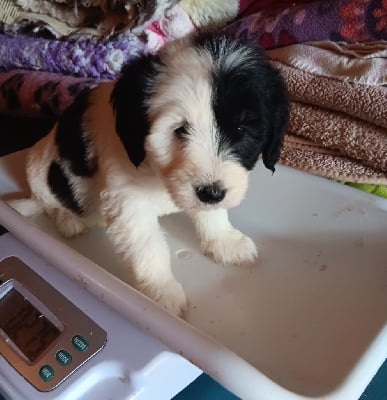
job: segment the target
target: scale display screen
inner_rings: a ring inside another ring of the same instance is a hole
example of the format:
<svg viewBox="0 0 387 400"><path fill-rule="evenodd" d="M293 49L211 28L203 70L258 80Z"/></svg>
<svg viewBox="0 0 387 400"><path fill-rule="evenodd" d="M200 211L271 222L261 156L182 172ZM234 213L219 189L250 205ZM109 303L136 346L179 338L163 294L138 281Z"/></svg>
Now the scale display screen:
<svg viewBox="0 0 387 400"><path fill-rule="evenodd" d="M39 391L46 392L54 389L105 346L107 339L107 333L80 309L54 287L16 256L9 256L0 261L0 354L13 368Z"/></svg>
<svg viewBox="0 0 387 400"><path fill-rule="evenodd" d="M8 282L0 293L0 330L1 334L9 345L26 359L31 364L35 363L57 338L61 334L60 321L53 321L53 315L47 316L43 309L37 305L37 299L16 281L13 280Z"/></svg>

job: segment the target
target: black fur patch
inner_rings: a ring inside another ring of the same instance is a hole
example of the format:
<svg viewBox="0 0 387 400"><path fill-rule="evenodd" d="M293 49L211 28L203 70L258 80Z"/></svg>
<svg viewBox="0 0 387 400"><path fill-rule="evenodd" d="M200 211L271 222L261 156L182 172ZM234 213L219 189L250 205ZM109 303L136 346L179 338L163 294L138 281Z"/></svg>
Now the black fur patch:
<svg viewBox="0 0 387 400"><path fill-rule="evenodd" d="M61 166L55 161L53 161L49 168L47 180L48 184L56 198L61 202L61 204L72 211L77 214L82 214L84 211L80 204L77 202L70 184Z"/></svg>
<svg viewBox="0 0 387 400"><path fill-rule="evenodd" d="M262 49L253 45L236 41L221 35L205 35L196 40L197 46L208 50L215 61L213 73L213 108L218 127L221 135L220 146L220 151L225 147L229 148L238 161L247 169L252 170L261 152L265 166L274 172L274 166L279 157L284 134L289 117L287 92L283 81L278 72L265 61ZM227 58L235 52L240 52L232 63L227 62Z"/></svg>
<svg viewBox="0 0 387 400"><path fill-rule="evenodd" d="M161 65L158 57L149 56L145 56L133 61L123 68L121 76L115 85L111 95L111 103L115 112L116 118L116 131L124 146L130 160L137 168L145 158L144 140L148 132L149 126L147 118L147 112L146 101L152 93L152 84L158 68Z"/></svg>
<svg viewBox="0 0 387 400"><path fill-rule="evenodd" d="M83 115L85 111L89 106L88 101L90 91L85 89L65 111L58 122L56 134L56 143L58 147L58 153L61 158L69 161L71 170L75 175L83 177L90 177L97 171L97 159L94 157L90 157L90 153L89 148L91 144L90 140L83 128Z"/></svg>

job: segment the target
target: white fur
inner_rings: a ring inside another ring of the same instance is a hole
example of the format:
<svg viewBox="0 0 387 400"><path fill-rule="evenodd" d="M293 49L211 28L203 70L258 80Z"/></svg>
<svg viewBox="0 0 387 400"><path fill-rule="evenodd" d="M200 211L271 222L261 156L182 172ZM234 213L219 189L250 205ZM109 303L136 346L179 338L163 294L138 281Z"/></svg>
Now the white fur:
<svg viewBox="0 0 387 400"><path fill-rule="evenodd" d="M98 169L94 177L71 182L77 189L75 195L86 199L87 214L81 217L65 209L51 192L47 184L47 171L52 160L57 157L57 149L54 142L55 129L32 148L29 154L27 165L27 177L35 200L56 223L62 234L67 237L79 234L101 218L106 225L106 231L115 248L129 268L128 279L140 290L173 314L181 314L186 309L187 303L182 286L173 276L170 265L170 254L165 237L159 226L158 217L182 210L187 212L192 218L201 243L202 250L220 263L238 263L251 262L257 255L257 250L252 240L231 226L226 209L238 205L243 198L247 187L248 173L226 150L217 151L219 137L211 105L212 90L209 79L212 62L210 55L193 49L184 40L168 47L161 55L163 62L168 66L167 71L156 78L155 89L149 105L150 131L145 140L146 158L137 169L130 161L115 129L115 116L109 102L114 83L103 83L92 93L89 107L84 116L84 130L90 134L98 160ZM227 191L225 198L216 205L202 204L195 194L194 186L211 184L219 181ZM189 123L190 135L184 144L170 132L182 122ZM30 215L31 203L27 208L19 205L18 210Z"/></svg>
<svg viewBox="0 0 387 400"><path fill-rule="evenodd" d="M226 209L218 209L214 210L193 212L191 216L193 220L198 234L201 239L201 248L204 254L211 256L217 263L224 263L239 264L253 261L258 255L256 247L253 241L248 237L232 226L229 221Z"/></svg>
<svg viewBox="0 0 387 400"><path fill-rule="evenodd" d="M158 84L163 89L156 92L152 99L150 106L150 117L154 122L151 128L151 134L146 137L146 148L148 156L153 168L160 174L174 201L179 207L185 210L202 206L193 190L193 186L209 184L218 181L222 182L228 190L226 198L217 207L229 208L238 205L243 197L247 187L248 173L239 163L233 162L232 157L228 155L226 150L218 155L218 133L211 105L212 89L210 82L210 73L213 61L209 54L185 46L184 42L180 41L175 44L170 45L169 50L161 59L170 66L166 74L161 75ZM190 126L190 139L187 145L182 149L179 142L170 133L172 128L187 120Z"/></svg>

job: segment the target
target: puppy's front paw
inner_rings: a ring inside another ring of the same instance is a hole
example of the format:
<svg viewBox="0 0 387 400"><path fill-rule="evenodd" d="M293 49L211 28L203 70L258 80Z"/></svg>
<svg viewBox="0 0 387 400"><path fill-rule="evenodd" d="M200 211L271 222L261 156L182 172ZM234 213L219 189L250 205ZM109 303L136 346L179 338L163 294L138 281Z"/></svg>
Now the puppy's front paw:
<svg viewBox="0 0 387 400"><path fill-rule="evenodd" d="M203 253L213 258L215 262L222 264L236 264L251 263L258 256L258 252L254 242L247 236L243 234L237 229L230 229L215 238L206 241L202 243L202 249Z"/></svg>
<svg viewBox="0 0 387 400"><path fill-rule="evenodd" d="M66 212L58 211L55 218L56 225L59 232L66 238L71 238L80 235L86 231L87 227L81 219L71 214Z"/></svg>
<svg viewBox="0 0 387 400"><path fill-rule="evenodd" d="M187 308L187 300L183 288L181 284L175 280L170 280L162 285L157 285L146 283L139 285L139 290L146 295L155 301L160 305L167 311L175 315L179 316L183 315Z"/></svg>

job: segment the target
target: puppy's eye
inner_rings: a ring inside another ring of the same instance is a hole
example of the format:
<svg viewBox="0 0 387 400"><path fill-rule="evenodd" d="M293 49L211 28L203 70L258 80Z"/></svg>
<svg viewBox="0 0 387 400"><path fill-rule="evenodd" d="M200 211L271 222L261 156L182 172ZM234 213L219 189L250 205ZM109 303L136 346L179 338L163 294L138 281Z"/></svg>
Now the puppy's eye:
<svg viewBox="0 0 387 400"><path fill-rule="evenodd" d="M188 124L184 124L174 129L174 133L176 136L177 137L182 139L187 137L189 133L189 128Z"/></svg>
<svg viewBox="0 0 387 400"><path fill-rule="evenodd" d="M257 120L257 116L254 112L247 110L243 110L238 116L235 121L236 127L236 135L249 134L252 130Z"/></svg>
<svg viewBox="0 0 387 400"><path fill-rule="evenodd" d="M243 133L245 131L245 127L243 126L238 126L237 129L238 134L239 133Z"/></svg>
<svg viewBox="0 0 387 400"><path fill-rule="evenodd" d="M240 125L236 128L237 134L237 135L241 135L249 132L250 131L249 127L248 127L245 125Z"/></svg>

